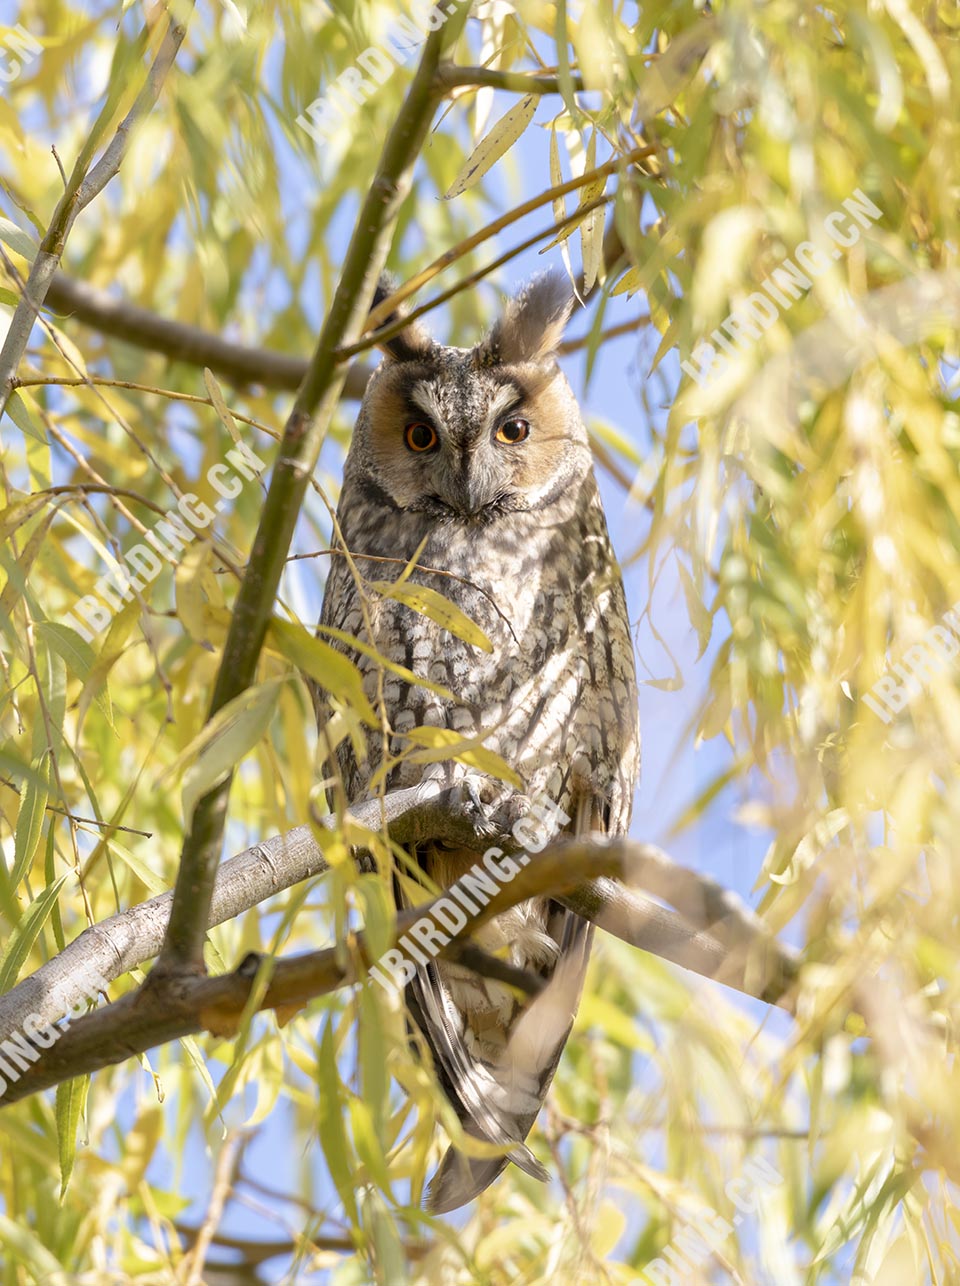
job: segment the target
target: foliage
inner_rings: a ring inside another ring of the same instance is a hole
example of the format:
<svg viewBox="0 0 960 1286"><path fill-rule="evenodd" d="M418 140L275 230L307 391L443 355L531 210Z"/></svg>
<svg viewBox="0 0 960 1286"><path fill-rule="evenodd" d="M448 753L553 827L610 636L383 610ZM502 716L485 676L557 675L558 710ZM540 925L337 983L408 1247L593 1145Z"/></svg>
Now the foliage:
<svg viewBox="0 0 960 1286"><path fill-rule="evenodd" d="M957 921L955 842L960 815L957 669L945 663L888 723L862 700L960 597L960 437L955 402L958 18L954 4L659 3L599 5L485 0L444 58L524 80L449 86L397 222L389 267L404 281L485 223L579 174L648 148L460 254L440 284L456 283L555 222L566 261L601 282L587 321L586 370L645 301L643 407L596 431L597 460L646 503L642 537L621 556L645 562L650 588L678 560L688 620L712 666L694 732L730 742L727 770L690 803L684 824L707 827L718 803L771 839L757 885L763 915L806 951L795 1021L774 1018L713 984L692 988L659 960L605 940L534 1146L560 1178L546 1189L512 1168L455 1229L417 1208L447 1120L429 1071L412 1055L399 1009L375 988L346 989L295 1014L250 1019L233 1038L192 1038L0 1112L2 1282L187 1281L182 1239L225 1194L268 1207L278 1245L260 1280L632 1283L684 1226L710 1211L734 1221L730 1183L759 1152L779 1178L699 1273L702 1281L948 1282L955 1279ZM105 336L49 309L37 325L2 427L0 991L32 972L86 927L173 885L185 827L197 799L234 767L227 851L306 820L320 767L303 671L324 679L342 737L373 717L349 668L311 640L351 404L338 408L302 515L254 687L206 724L221 648L263 500L262 482L247 477L210 526L88 642L76 628L76 603L186 492L216 506L208 474L240 440L271 466L291 395L262 384L234 388L185 361ZM333 293L351 226L411 77L398 69L320 146L295 121L391 25L393 3L213 2L199 6L158 104L135 133L119 175L71 230L62 265L71 275L179 322L305 359ZM40 44L0 94L4 313L10 313L63 185L52 144L68 172L111 89L110 129L134 101L163 23L158 6L25 0L17 20ZM335 870L212 931L207 962L220 972L252 950L289 956L365 921L386 945L392 913L382 877L356 873L340 836L327 850ZM823 222L859 189L882 213L718 379L704 386L677 367L805 241L823 244ZM493 314L490 285L455 292L440 317L451 336L476 334ZM603 257L604 215L627 251L615 269ZM242 1156L227 1153L223 1132L243 1129ZM143 979L138 970L110 986L113 999ZM787 376L763 382L778 354ZM492 281L515 283L511 259Z"/></svg>

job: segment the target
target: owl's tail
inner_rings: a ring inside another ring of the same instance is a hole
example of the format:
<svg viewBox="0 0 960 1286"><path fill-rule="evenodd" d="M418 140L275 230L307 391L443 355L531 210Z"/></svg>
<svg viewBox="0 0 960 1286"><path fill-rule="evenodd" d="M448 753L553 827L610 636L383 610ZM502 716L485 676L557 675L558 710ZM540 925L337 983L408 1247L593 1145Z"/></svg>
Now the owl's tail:
<svg viewBox="0 0 960 1286"><path fill-rule="evenodd" d="M411 1007L415 1020L430 1044L443 1085L468 1135L509 1149L504 1155L487 1159L468 1157L450 1146L428 1188L426 1206L435 1213L445 1213L466 1204L488 1187L511 1161L535 1178L546 1181L550 1176L524 1143L547 1093L576 1014L588 962L593 933L592 926L573 913L554 905L548 929L560 946L558 959L547 985L520 1013L510 1030L504 1050L494 1062L480 1061L465 1044L462 1033L462 1021L434 965L422 971L411 987Z"/></svg>
<svg viewBox="0 0 960 1286"><path fill-rule="evenodd" d="M477 1197L497 1179L509 1162L513 1161L533 1177L544 1182L549 1180L549 1173L525 1144L519 1144L508 1156L485 1159L467 1157L451 1146L446 1152L427 1189L426 1208L433 1213L446 1213L461 1207Z"/></svg>

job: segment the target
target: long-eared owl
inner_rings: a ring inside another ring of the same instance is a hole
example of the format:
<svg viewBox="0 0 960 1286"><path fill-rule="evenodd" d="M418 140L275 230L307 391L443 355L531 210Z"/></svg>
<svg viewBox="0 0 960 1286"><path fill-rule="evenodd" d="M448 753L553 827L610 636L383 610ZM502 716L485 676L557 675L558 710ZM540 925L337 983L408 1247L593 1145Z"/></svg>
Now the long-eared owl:
<svg viewBox="0 0 960 1286"><path fill-rule="evenodd" d="M417 686L341 641L363 673L368 696L386 710L388 754L401 757L413 729L428 725L480 739L520 776L528 799L546 794L570 816L569 832L620 834L627 830L639 764L638 706L633 647L620 572L611 547L579 406L554 356L572 308L572 294L562 276L538 277L510 302L488 335L471 349L439 345L415 322L386 344L384 359L369 381L346 461L338 515L339 534L364 579L393 580L420 549L410 584L436 589L476 623L494 646L488 653L400 601L370 593L363 608L354 573L344 556L332 556L320 624L354 637L435 687ZM479 945L548 980L535 999L522 1004L507 986L440 959L421 967L405 991L410 1014L432 1051L440 1083L470 1135L510 1147L508 1154L487 1161L448 1150L431 1184L427 1203L438 1212L461 1206L490 1185L510 1159L541 1178L546 1173L524 1144L554 1073L578 1006L593 928L548 897L529 901L489 922L478 934ZM347 736L326 773L340 778L347 803L363 800L383 759L385 736L371 730L363 757ZM478 856L434 843L421 843L415 860L440 887L448 887ZM388 773L386 789L417 785L426 769L408 755ZM490 802L499 783L477 776L480 798Z"/></svg>

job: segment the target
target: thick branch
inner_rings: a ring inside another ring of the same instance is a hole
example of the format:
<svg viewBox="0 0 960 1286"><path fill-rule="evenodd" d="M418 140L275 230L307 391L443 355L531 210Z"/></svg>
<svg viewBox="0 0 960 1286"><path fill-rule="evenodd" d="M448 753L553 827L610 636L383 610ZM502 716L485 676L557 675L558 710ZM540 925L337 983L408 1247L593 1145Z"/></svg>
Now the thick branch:
<svg viewBox="0 0 960 1286"><path fill-rule="evenodd" d="M665 907L646 893L671 901L682 900L693 882L703 880L705 885L713 884L709 879L680 866L651 845L633 845L630 883L640 883L648 893L636 892L609 878L597 879L556 899L616 938L702 976L769 1003L791 1010L793 1004L788 994L798 974L799 956L778 941L769 928L731 893L724 913L716 918L708 911L709 896L702 902L700 915L684 915ZM657 872L649 885L637 871ZM671 880L663 863L669 863ZM668 892L674 882L674 895Z"/></svg>
<svg viewBox="0 0 960 1286"><path fill-rule="evenodd" d="M289 391L298 389L308 370L309 360L268 349L230 341L195 326L171 320L70 277L58 270L49 286L46 301L54 310L98 331L128 343L198 367L207 367L240 388L258 384L270 388ZM343 391L344 398L358 400L362 397L370 372L368 367L353 366L348 373Z"/></svg>
<svg viewBox="0 0 960 1286"><path fill-rule="evenodd" d="M438 101L434 78L449 30L441 25L426 41L420 62L397 119L385 142L378 170L360 210L346 255L343 270L306 376L288 419L247 568L239 591L216 680L209 714L213 715L252 683L299 512L346 375L337 362L336 351L359 338L385 260L400 207L411 187L413 170ZM233 774L198 801L183 849L167 934L157 967L159 974L204 968L203 949Z"/></svg>
<svg viewBox="0 0 960 1286"><path fill-rule="evenodd" d="M656 847L620 840L630 858L628 881L647 892L641 893L603 879L558 898L568 906L624 941L683 967L774 1003L780 1003L795 972L796 957L780 946L756 916L707 878L676 865ZM21 1028L31 1013L47 1023L60 1020L83 994L83 982L96 974L109 982L158 955L169 918L172 894L167 892L89 928L39 970L0 998L0 1042ZM207 926L225 923L279 892L327 870L327 863L309 828L302 826L248 849L224 862L218 872ZM517 851L512 835L478 836L474 819L456 793L428 781L422 785L354 806L349 821L374 832L386 825L393 842L407 844L430 838L481 851L492 841L505 851ZM684 907L685 915L669 910L647 894Z"/></svg>
<svg viewBox="0 0 960 1286"><path fill-rule="evenodd" d="M101 131L113 109L113 93L109 97L77 162L35 257L22 295L18 303L0 354L0 412L5 409L19 365L27 346L34 323L47 296L68 236L76 218L95 198L118 172L129 143L132 130L152 109L185 37L186 25L169 14L167 29L144 85L131 108L119 125L100 159L92 169L87 168ZM183 6L188 13L192 12L193 0Z"/></svg>
<svg viewBox="0 0 960 1286"><path fill-rule="evenodd" d="M248 1002L260 959L250 955L233 973L212 979L186 975L170 979L163 988L144 987L76 1021L0 1096L0 1108L75 1076L93 1072L183 1036L209 1030L222 1035L234 1032ZM623 838L608 841L563 839L531 859L443 949L442 955L456 955L470 933L494 916L530 897L544 895L565 898L584 886L591 888L602 877L623 879L638 861L650 856L646 846ZM335 947L271 963L270 982L258 1005L260 1009L300 1007L314 998L359 980L358 960L367 958L362 934L351 940L348 955ZM398 939L417 920L430 914L431 904L400 913L397 922ZM688 931L687 946L702 936ZM433 817L441 796L427 806ZM414 830L425 824L418 813L410 812L417 820ZM781 949L782 960L792 959ZM662 865L659 855L653 864Z"/></svg>

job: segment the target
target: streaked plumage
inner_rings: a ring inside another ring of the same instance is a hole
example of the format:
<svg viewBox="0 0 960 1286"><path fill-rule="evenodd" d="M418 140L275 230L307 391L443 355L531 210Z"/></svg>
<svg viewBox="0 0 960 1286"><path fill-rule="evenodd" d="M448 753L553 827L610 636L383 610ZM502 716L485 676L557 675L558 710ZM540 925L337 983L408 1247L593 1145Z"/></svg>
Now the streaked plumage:
<svg viewBox="0 0 960 1286"><path fill-rule="evenodd" d="M383 655L456 694L456 703L386 671L383 696L397 752L412 729L426 724L479 736L520 774L530 799L546 791L573 819L570 829L626 831L639 764L639 736L633 648L620 574L609 542L586 433L576 401L553 356L572 306L566 282L553 276L538 279L512 302L489 336L472 350L438 345L414 325L392 342L364 397L346 465L337 516L343 539L366 579L396 579L401 567L369 557L409 560L426 537L418 565L453 575L417 570L410 581L442 592L480 626L494 645L490 654L462 641L404 605L371 594L369 640L354 578L344 557L333 557L320 623L368 641ZM510 1158L543 1178L542 1170L523 1144L549 1086L578 1004L592 937L589 925L544 897L505 913L480 933L480 944L552 979L535 1001L523 1008L509 989L443 961L420 970L407 995L411 1015L430 1046L442 1085L470 1133L515 1147ZM468 1161L450 1148L431 1184L429 1203L434 1210L449 1210L473 1198L499 1174L507 1160ZM371 731L363 760L346 738L329 773L339 772L348 803L363 798L382 757L382 736ZM478 856L424 843L417 858L439 885L448 886ZM425 770L406 760L391 772L387 788L415 785ZM371 701L377 700L378 670L370 659L355 651ZM485 798L503 795L501 784L486 780ZM528 426L526 440L512 441L518 420Z"/></svg>

